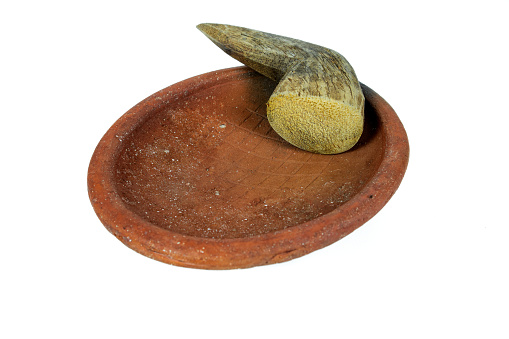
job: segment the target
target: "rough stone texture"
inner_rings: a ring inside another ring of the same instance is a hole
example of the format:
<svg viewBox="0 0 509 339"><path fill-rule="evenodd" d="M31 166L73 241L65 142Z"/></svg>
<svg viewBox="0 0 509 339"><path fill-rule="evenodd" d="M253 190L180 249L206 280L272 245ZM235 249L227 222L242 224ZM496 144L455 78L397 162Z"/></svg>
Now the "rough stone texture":
<svg viewBox="0 0 509 339"><path fill-rule="evenodd" d="M88 176L89 195L95 211L106 228L128 247L151 258L174 265L211 269L243 268L286 261L306 254L335 242L366 222L382 208L398 187L407 166L409 151L405 131L394 111L384 100L368 87L363 86L366 102L364 132L357 145L347 152L335 155L325 155L307 152L293 146L277 135L267 121L265 105L277 83L245 67L212 72L180 82L156 93L132 108L113 125L98 144L91 161Z"/></svg>

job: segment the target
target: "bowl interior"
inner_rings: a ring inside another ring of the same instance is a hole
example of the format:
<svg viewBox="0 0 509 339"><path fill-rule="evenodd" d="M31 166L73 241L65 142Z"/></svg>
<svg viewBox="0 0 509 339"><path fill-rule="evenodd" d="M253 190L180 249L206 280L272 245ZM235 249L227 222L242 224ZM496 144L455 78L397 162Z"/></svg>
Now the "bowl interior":
<svg viewBox="0 0 509 339"><path fill-rule="evenodd" d="M118 193L127 208L155 226L185 235L218 239L243 238L285 229L313 219L332 211L352 198L376 174L384 153L384 136L379 127L379 120L370 102L366 102L364 132L358 144L348 152L336 155L320 155L301 150L287 143L272 130L266 118L266 103L275 87L274 82L252 71L243 78L206 86L194 91L178 93L178 99L160 98L160 102L132 132L124 137L115 163L114 182Z"/></svg>

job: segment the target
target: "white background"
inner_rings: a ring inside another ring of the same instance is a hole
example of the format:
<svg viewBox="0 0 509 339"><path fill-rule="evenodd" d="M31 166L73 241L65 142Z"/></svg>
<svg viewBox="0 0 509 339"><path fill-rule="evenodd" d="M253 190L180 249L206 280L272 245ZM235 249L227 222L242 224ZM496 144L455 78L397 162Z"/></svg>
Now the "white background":
<svg viewBox="0 0 509 339"><path fill-rule="evenodd" d="M509 338L509 228L508 141L508 25L509 2L505 1L333 1L86 1L4 1L0 6L1 207L0 328L1 338L132 338L137 337L222 338ZM148 259L123 246L99 222L88 199L86 181L88 165L95 147L108 128L133 105L160 89L190 77L218 69L241 65L218 49L194 27L201 22L228 23L292 37L333 48L344 55L354 67L359 78L388 101L397 112L408 133L411 150L409 168L399 190L383 210L361 228L335 244L287 263L234 271L207 271L174 267Z"/></svg>

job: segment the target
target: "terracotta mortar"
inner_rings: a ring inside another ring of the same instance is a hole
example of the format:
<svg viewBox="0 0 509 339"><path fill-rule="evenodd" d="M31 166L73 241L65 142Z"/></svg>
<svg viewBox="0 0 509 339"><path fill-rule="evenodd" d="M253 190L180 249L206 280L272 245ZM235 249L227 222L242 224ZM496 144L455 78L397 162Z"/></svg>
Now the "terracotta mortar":
<svg viewBox="0 0 509 339"><path fill-rule="evenodd" d="M364 132L358 144L348 152L336 155L323 155L306 152L287 143L272 130L265 116L265 104L277 84L246 67L239 67L209 73L185 80L155 93L132 108L112 126L99 143L91 160L88 175L89 195L94 209L104 226L124 244L137 252L159 261L180 266L209 269L243 268L281 262L296 258L336 242L369 220L384 206L398 188L407 166L409 149L406 133L394 110L377 94L366 86L362 86L366 99Z"/></svg>

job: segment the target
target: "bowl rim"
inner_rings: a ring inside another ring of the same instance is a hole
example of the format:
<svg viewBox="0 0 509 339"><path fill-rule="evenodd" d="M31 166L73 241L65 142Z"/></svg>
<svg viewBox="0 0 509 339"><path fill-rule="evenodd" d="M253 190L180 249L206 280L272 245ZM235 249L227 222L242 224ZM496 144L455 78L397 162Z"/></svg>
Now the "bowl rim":
<svg viewBox="0 0 509 339"><path fill-rule="evenodd" d="M145 122L162 104L168 104L167 100L176 101L208 87L261 75L247 67L241 66L210 72L187 79L167 87L151 95L130 109L113 124L101 139L94 152L89 165L87 181L89 197L94 210L105 228L124 244L139 253L156 260L169 264L180 266L207 269L222 269L245 268L287 261L304 255L334 243L350 233L370 219L382 209L400 185L408 164L409 154L409 144L405 129L392 107L380 96L366 85L361 84L366 100L370 102L378 116L384 137L384 153L380 164L376 172L369 182L349 200L332 211L315 219L281 230L244 238L219 239L190 236L166 230L152 224L127 208L116 190L114 171L117 157L122 147L123 139L137 127Z"/></svg>

